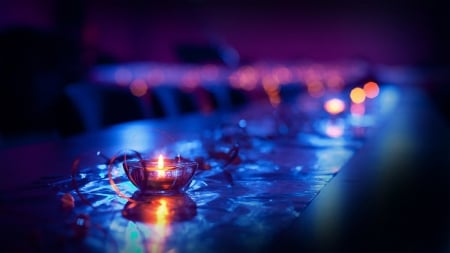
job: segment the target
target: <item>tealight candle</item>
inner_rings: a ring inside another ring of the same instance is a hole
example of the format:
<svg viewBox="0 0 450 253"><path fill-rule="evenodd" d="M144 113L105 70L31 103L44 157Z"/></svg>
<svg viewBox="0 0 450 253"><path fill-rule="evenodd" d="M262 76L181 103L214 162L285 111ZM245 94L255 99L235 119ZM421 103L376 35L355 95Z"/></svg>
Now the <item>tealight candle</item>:
<svg viewBox="0 0 450 253"><path fill-rule="evenodd" d="M123 164L124 169L130 181L139 189L141 194L173 194L184 190L190 182L197 167L197 162L165 159L161 154L158 159L130 161L125 161Z"/></svg>

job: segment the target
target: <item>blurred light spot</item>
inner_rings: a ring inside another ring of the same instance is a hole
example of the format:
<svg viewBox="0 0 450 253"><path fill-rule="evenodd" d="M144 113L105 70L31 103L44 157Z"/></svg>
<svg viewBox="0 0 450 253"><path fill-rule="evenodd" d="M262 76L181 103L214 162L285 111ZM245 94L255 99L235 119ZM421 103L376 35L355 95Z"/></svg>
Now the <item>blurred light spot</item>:
<svg viewBox="0 0 450 253"><path fill-rule="evenodd" d="M375 98L379 93L379 87L377 83L373 82L367 82L363 87L364 90L367 97L370 98Z"/></svg>
<svg viewBox="0 0 450 253"><path fill-rule="evenodd" d="M380 95L379 100L379 112L385 114L383 113L388 113L393 109L394 109L397 104L399 101L401 94L398 88L399 87L391 86L383 86L383 89Z"/></svg>
<svg viewBox="0 0 450 253"><path fill-rule="evenodd" d="M154 86L161 84L165 79L165 75L164 73L161 69L157 68L156 68L149 71L146 77L146 79L149 85Z"/></svg>
<svg viewBox="0 0 450 253"><path fill-rule="evenodd" d="M213 81L219 78L219 70L217 66L211 64L207 64L202 68L201 72L201 76L202 80L209 81Z"/></svg>
<svg viewBox="0 0 450 253"><path fill-rule="evenodd" d="M176 142L174 151L178 154L188 155L196 151L197 150L202 148L202 143L199 141L201 140L195 140L191 141L180 141Z"/></svg>
<svg viewBox="0 0 450 253"><path fill-rule="evenodd" d="M325 91L324 87L322 83L323 82L317 81L313 81L311 82L307 82L307 90L309 95L316 98L323 96Z"/></svg>
<svg viewBox="0 0 450 253"><path fill-rule="evenodd" d="M239 88L240 87L239 80L239 73L240 72L236 71L230 74L228 80L229 78L230 85L235 88Z"/></svg>
<svg viewBox="0 0 450 253"><path fill-rule="evenodd" d="M353 102L357 104L362 103L365 101L366 96L365 92L362 88L358 87L356 87L352 89L350 93L350 97L352 101Z"/></svg>
<svg viewBox="0 0 450 253"><path fill-rule="evenodd" d="M114 73L115 81L117 84L125 86L128 85L131 81L133 77L132 72L129 70L124 68L120 68Z"/></svg>
<svg viewBox="0 0 450 253"><path fill-rule="evenodd" d="M192 90L196 87L200 85L200 75L197 71L193 70L191 71L189 71L182 77L181 82L182 88L189 89L187 90Z"/></svg>
<svg viewBox="0 0 450 253"><path fill-rule="evenodd" d="M239 127L244 128L247 126L247 121L244 119L239 120L239 124L238 122Z"/></svg>
<svg viewBox="0 0 450 253"><path fill-rule="evenodd" d="M144 230L140 227L138 223L130 222L128 222L124 224L123 222L119 223L120 222L116 221L120 219L113 219L113 220L110 226L110 229L115 232L119 232L119 233L123 234L126 239L126 240L123 241L123 245L121 245L121 251L126 252L136 252L136 245L141 245L143 238L145 238L146 234L148 234L148 229Z"/></svg>
<svg viewBox="0 0 450 253"><path fill-rule="evenodd" d="M311 69L310 69L305 72L303 77L304 81L306 84L316 82L320 82L321 80L320 75L313 70Z"/></svg>
<svg viewBox="0 0 450 253"><path fill-rule="evenodd" d="M296 66L295 68L294 66L294 73L296 77L297 80L300 81L304 81L305 79L305 75L306 69L305 71L304 67L300 66Z"/></svg>
<svg viewBox="0 0 450 253"><path fill-rule="evenodd" d="M267 95L272 106L277 106L281 103L281 99L279 93L279 83L270 76L265 76L262 81L263 87Z"/></svg>
<svg viewBox="0 0 450 253"><path fill-rule="evenodd" d="M278 83L283 84L288 83L292 81L292 76L291 72L287 67L281 66L276 68L275 68L272 73L274 80L278 81Z"/></svg>
<svg viewBox="0 0 450 253"><path fill-rule="evenodd" d="M255 88L258 81L258 74L256 70L251 66L245 66L240 70L239 81L240 87L246 90L252 90Z"/></svg>
<svg viewBox="0 0 450 253"><path fill-rule="evenodd" d="M343 136L344 132L344 126L345 125L336 123L328 122L325 127L325 131L326 135L332 138L337 138Z"/></svg>
<svg viewBox="0 0 450 253"><path fill-rule="evenodd" d="M148 90L148 88L147 84L144 80L138 79L136 80L135 80L131 83L129 88L131 92L134 96L140 97L146 94Z"/></svg>
<svg viewBox="0 0 450 253"><path fill-rule="evenodd" d="M341 90L344 86L344 81L342 77L336 72L331 72L333 73L330 73L326 81L326 84L329 89L334 90Z"/></svg>
<svg viewBox="0 0 450 253"><path fill-rule="evenodd" d="M303 167L301 166L297 166L293 169L298 172L299 172L303 170Z"/></svg>
<svg viewBox="0 0 450 253"><path fill-rule="evenodd" d="M365 114L365 105L363 103L355 104L357 103L352 103L350 107L350 111L352 115L359 116L361 116Z"/></svg>
<svg viewBox="0 0 450 253"><path fill-rule="evenodd" d="M324 109L329 113L333 115L339 114L345 110L345 104L343 100L336 98L335 98L327 100L324 104Z"/></svg>

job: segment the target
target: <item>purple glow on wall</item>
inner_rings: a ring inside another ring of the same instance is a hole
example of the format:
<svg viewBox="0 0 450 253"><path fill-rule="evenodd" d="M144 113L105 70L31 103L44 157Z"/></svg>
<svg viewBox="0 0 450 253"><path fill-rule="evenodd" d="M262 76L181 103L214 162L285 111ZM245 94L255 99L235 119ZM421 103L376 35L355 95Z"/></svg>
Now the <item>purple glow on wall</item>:
<svg viewBox="0 0 450 253"><path fill-rule="evenodd" d="M94 0L82 2L80 34L85 52L83 56L85 61L94 63L96 57L102 54L121 62L138 61L176 62L181 61L175 50L177 45L185 43L189 44L204 45L211 43L227 45L237 50L243 61L266 60L285 61L303 59L309 59L323 61L332 61L358 57L377 63L390 64L413 64L428 60L439 54L439 45L443 45L438 34L439 29L431 26L440 23L440 19L434 15L440 9L431 3L425 6L395 1L379 1L364 4L357 1L322 2L284 1L171 1L165 2L143 1L133 1L132 4L125 1ZM13 25L28 25L50 29L58 27L56 14L58 10L57 1L51 0L8 0L1 3L0 27L4 28Z"/></svg>

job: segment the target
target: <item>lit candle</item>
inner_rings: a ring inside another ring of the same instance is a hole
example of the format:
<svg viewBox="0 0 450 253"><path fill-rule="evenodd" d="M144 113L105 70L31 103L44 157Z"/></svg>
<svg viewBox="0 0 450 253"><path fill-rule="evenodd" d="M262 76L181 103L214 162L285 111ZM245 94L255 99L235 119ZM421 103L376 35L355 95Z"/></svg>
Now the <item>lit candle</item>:
<svg viewBox="0 0 450 253"><path fill-rule="evenodd" d="M157 159L152 162L146 163L145 169L148 173L147 176L149 181L146 183L153 188L164 190L168 189L176 182L177 178L177 174L174 170L176 169L176 164L170 161L165 161L165 160L162 154L160 154Z"/></svg>
<svg viewBox="0 0 450 253"><path fill-rule="evenodd" d="M183 190L189 183L197 167L197 163L190 161L178 161L169 159L165 159L161 153L157 159L133 161L128 161L123 164L126 173L131 182L140 189L143 193L154 194L162 194L175 193Z"/></svg>

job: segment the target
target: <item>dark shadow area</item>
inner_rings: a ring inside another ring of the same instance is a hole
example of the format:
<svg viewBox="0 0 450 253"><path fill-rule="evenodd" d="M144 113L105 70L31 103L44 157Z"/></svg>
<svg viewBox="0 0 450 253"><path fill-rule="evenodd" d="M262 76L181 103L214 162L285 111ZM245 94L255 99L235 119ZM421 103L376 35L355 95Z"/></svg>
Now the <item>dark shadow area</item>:
<svg viewBox="0 0 450 253"><path fill-rule="evenodd" d="M0 107L0 112L2 116L2 123L0 127L0 133L5 139L19 137L23 135L27 136L52 136L59 133L58 125L60 120L66 120L58 114L60 100L63 93L65 82L79 78L78 74L71 71L73 64L66 52L74 52L73 45L65 38L49 31L28 27L15 27L1 31L0 38L0 74L1 78Z"/></svg>

